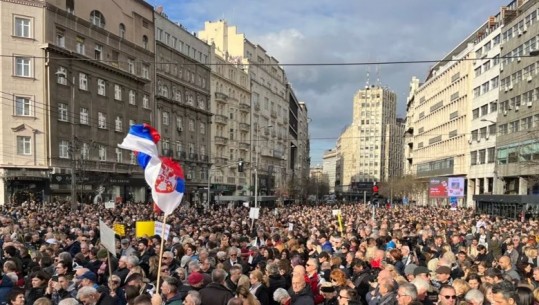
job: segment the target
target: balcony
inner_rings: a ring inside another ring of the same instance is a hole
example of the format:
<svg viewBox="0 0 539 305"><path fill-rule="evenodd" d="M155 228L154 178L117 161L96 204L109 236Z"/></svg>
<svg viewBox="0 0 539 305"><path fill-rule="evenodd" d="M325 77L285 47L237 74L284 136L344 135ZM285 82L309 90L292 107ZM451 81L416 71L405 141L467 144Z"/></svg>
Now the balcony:
<svg viewBox="0 0 539 305"><path fill-rule="evenodd" d="M208 162L209 160L209 159L208 155L200 155L200 161L204 162Z"/></svg>
<svg viewBox="0 0 539 305"><path fill-rule="evenodd" d="M166 157L173 157L173 150L171 149L164 149L166 148L162 149L162 155Z"/></svg>
<svg viewBox="0 0 539 305"><path fill-rule="evenodd" d="M244 111L249 112L251 108L250 104L249 104L246 102L240 102L239 109L240 107L240 111Z"/></svg>
<svg viewBox="0 0 539 305"><path fill-rule="evenodd" d="M227 158L220 157L216 157L214 162L216 166L222 166L227 164L228 160Z"/></svg>
<svg viewBox="0 0 539 305"><path fill-rule="evenodd" d="M226 145L228 140L227 138L220 136L215 136L214 139L216 145Z"/></svg>
<svg viewBox="0 0 539 305"><path fill-rule="evenodd" d="M262 148L260 151L260 155L263 156L269 157L273 157L273 150L268 148Z"/></svg>
<svg viewBox="0 0 539 305"><path fill-rule="evenodd" d="M250 144L245 142L239 142L239 149L244 150L249 150L250 148Z"/></svg>
<svg viewBox="0 0 539 305"><path fill-rule="evenodd" d="M190 153L189 156L189 160L196 161L198 160L198 154L194 153Z"/></svg>
<svg viewBox="0 0 539 305"><path fill-rule="evenodd" d="M218 92L216 92L215 95L215 100L218 102L226 103L228 99L228 96L226 94Z"/></svg>
<svg viewBox="0 0 539 305"><path fill-rule="evenodd" d="M250 125L245 123L239 123L239 129L245 131L250 131Z"/></svg>
<svg viewBox="0 0 539 305"><path fill-rule="evenodd" d="M178 150L176 155L177 157L177 159L181 160L185 160L186 158L186 153L187 152Z"/></svg>
<svg viewBox="0 0 539 305"><path fill-rule="evenodd" d="M228 117L224 115L220 114L216 114L214 115L215 121L216 123L226 125L228 121Z"/></svg>

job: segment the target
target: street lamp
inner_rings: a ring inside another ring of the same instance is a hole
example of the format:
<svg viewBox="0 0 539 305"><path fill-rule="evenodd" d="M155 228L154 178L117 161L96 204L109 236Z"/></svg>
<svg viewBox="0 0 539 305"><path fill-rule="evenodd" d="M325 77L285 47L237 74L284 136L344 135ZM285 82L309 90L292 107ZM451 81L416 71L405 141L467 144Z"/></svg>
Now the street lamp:
<svg viewBox="0 0 539 305"><path fill-rule="evenodd" d="M75 76L73 75L72 79L69 79L67 73L63 71L59 71L54 74L58 76L62 76L70 82L71 88L71 96L70 100L71 106L71 159L71 191L71 210L74 211L77 209L76 186L75 163L75 124L74 120L75 110Z"/></svg>
<svg viewBox="0 0 539 305"><path fill-rule="evenodd" d="M254 169L255 173L255 196L254 200L255 208L258 208L258 176L259 148L259 133L261 129L268 129L274 127L271 125L267 125L269 126L261 127L257 128L256 131L255 153L255 165Z"/></svg>

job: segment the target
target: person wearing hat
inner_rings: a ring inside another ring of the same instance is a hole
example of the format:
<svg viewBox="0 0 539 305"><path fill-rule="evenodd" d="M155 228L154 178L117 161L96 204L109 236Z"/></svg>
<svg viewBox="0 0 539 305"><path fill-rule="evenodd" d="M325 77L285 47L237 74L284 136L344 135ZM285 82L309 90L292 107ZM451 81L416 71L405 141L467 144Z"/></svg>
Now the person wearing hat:
<svg viewBox="0 0 539 305"><path fill-rule="evenodd" d="M193 272L188 276L187 280L190 286L195 290L199 290L203 288L204 286L204 275L198 272Z"/></svg>
<svg viewBox="0 0 539 305"><path fill-rule="evenodd" d="M81 275L76 278L79 282L80 280L80 286L83 287L92 287L96 288L98 287L97 282L97 278L96 274L90 271L86 271Z"/></svg>
<svg viewBox="0 0 539 305"><path fill-rule="evenodd" d="M323 282L320 288L320 293L324 298L323 304L326 305L338 305L338 302L336 290L332 283L328 282Z"/></svg>
<svg viewBox="0 0 539 305"><path fill-rule="evenodd" d="M451 268L447 266L441 266L437 267L436 272L436 278L432 283L433 286L438 289L445 285L452 285L451 272Z"/></svg>
<svg viewBox="0 0 539 305"><path fill-rule="evenodd" d="M136 250L131 246L131 243L129 239L128 238L124 238L123 240L122 238L120 245L121 245L121 249L118 257L127 256L125 257L136 254Z"/></svg>
<svg viewBox="0 0 539 305"><path fill-rule="evenodd" d="M410 282L415 278L414 273L415 270L418 266L414 264L410 264L406 266L405 265L404 272L405 276L408 281Z"/></svg>

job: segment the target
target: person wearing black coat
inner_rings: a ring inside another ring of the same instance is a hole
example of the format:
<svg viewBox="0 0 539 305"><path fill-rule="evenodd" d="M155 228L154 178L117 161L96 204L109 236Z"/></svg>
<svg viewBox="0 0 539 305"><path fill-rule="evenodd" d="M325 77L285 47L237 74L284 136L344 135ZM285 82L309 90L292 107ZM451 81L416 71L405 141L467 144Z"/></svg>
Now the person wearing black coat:
<svg viewBox="0 0 539 305"><path fill-rule="evenodd" d="M268 289L268 294L270 297L270 305L279 305L279 303L274 300L273 299L273 295L275 291L279 288L281 288L286 289L287 287L286 279L281 275L279 273L278 266L275 264L270 264L267 268L269 274L268 279L269 285L267 289Z"/></svg>
<svg viewBox="0 0 539 305"><path fill-rule="evenodd" d="M226 305L229 300L234 297L234 294L224 285L225 281L226 274L224 270L220 269L215 269L212 273L212 283L208 284L207 286L199 291L201 299L201 305Z"/></svg>

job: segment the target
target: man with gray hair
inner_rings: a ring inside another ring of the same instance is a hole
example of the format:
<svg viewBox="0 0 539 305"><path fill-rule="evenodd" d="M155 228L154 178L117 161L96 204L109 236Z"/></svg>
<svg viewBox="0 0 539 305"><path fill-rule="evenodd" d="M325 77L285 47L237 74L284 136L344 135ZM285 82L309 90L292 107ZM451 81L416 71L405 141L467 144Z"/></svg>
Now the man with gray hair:
<svg viewBox="0 0 539 305"><path fill-rule="evenodd" d="M93 287L89 286L84 286L79 289L77 293L77 300L79 300L81 304L88 305L96 305L98 301L99 298L97 290Z"/></svg>
<svg viewBox="0 0 539 305"><path fill-rule="evenodd" d="M291 297L290 296L286 290L282 288L277 288L273 294L273 300L279 304L286 304L290 301Z"/></svg>
<svg viewBox="0 0 539 305"><path fill-rule="evenodd" d="M417 289L415 285L414 287L414 284L409 283L405 283L400 285L399 286L396 297L397 299L398 305L408 305L417 300Z"/></svg>
<svg viewBox="0 0 539 305"><path fill-rule="evenodd" d="M205 288L201 289L200 292L201 305L207 305L226 304L234 295L225 285L226 272L221 269L215 269L212 273L212 283L208 284Z"/></svg>
<svg viewBox="0 0 539 305"><path fill-rule="evenodd" d="M183 305L201 305L201 297L199 292L195 290L190 290L187 294L183 303Z"/></svg>
<svg viewBox="0 0 539 305"><path fill-rule="evenodd" d="M67 299L59 300L61 301L57 304L60 305L79 305L79 301L78 303L77 299L73 298L65 298Z"/></svg>
<svg viewBox="0 0 539 305"><path fill-rule="evenodd" d="M467 302L472 305L482 305L484 301L484 296L482 292L480 290L476 289L470 289L466 294L464 298L466 302Z"/></svg>

